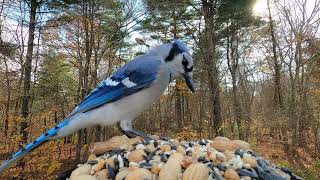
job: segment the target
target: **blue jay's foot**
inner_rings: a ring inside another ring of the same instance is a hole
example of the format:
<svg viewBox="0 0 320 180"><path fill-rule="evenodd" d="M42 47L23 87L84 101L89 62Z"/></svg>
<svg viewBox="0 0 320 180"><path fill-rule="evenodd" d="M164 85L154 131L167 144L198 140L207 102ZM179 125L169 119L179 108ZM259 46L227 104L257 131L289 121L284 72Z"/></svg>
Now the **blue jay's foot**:
<svg viewBox="0 0 320 180"><path fill-rule="evenodd" d="M152 138L143 132L135 129L131 129L131 130L126 131L122 131L130 138L133 138L137 136L143 137L146 142L148 142L154 139Z"/></svg>
<svg viewBox="0 0 320 180"><path fill-rule="evenodd" d="M127 128L122 127L122 126L121 122L117 124L119 129L124 133L127 137L132 138L139 136L144 138L145 141L148 142L151 140L155 140L143 132L132 128L131 126L130 128L126 127Z"/></svg>

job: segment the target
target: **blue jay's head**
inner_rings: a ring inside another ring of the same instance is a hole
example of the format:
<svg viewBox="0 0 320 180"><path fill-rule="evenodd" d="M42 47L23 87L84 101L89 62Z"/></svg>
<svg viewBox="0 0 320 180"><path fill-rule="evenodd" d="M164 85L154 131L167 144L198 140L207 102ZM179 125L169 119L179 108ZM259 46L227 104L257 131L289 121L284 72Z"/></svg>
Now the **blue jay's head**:
<svg viewBox="0 0 320 180"><path fill-rule="evenodd" d="M192 92L194 92L194 84L192 78L193 64L193 60L188 48L187 47L184 43L178 40L174 40L170 45L170 48L168 48L169 52L168 52L166 57L165 58L165 62L167 63L172 75L175 77L175 76L182 75L185 79L186 83Z"/></svg>

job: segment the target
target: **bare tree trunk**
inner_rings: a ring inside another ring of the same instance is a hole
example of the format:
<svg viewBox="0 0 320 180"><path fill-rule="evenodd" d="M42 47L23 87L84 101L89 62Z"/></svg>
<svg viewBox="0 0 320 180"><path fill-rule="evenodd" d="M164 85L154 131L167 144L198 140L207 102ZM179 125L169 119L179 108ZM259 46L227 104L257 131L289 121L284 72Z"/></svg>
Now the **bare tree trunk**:
<svg viewBox="0 0 320 180"><path fill-rule="evenodd" d="M277 42L275 34L274 25L270 8L270 0L268 0L267 2L269 17L268 15L269 21L269 27L272 43L273 60L275 73L274 76L274 99L275 107L278 107L282 109L283 107L281 88L281 66L278 59L277 48Z"/></svg>
<svg viewBox="0 0 320 180"><path fill-rule="evenodd" d="M231 73L232 75L232 92L233 106L234 116L235 122L237 126L239 137L237 138L242 139L244 139L244 136L242 126L242 122L241 122L243 118L242 117L242 109L240 105L239 95L238 90L238 86L236 81L236 77L235 73Z"/></svg>
<svg viewBox="0 0 320 180"><path fill-rule="evenodd" d="M36 14L37 6L39 5L37 1L35 0L31 0L30 3L30 21L28 33L28 42L26 60L24 66L24 72L23 85L24 83L22 101L21 112L23 119L20 124L20 133L22 136L22 138L19 144L19 148L21 148L27 143L28 133L26 129L28 128L28 123L27 119L29 114L30 91L31 81L32 61L33 53L34 41L34 37L36 21ZM25 163L21 163L21 167L23 167Z"/></svg>
<svg viewBox="0 0 320 180"><path fill-rule="evenodd" d="M198 130L198 131L200 135L200 137L203 137L203 133L204 115L205 114L204 107L204 97L203 99L204 93L203 88L201 84L200 88L199 103L199 118L196 119L199 119Z"/></svg>
<svg viewBox="0 0 320 180"><path fill-rule="evenodd" d="M84 64L79 71L83 73L79 73L81 84L80 93L80 99L83 99L88 93L90 88L89 85L89 81L90 63L92 55L93 39L94 41L93 22L92 24L93 18L93 8L94 4L93 1L83 1L82 3L82 7L83 23L84 31L85 35L84 39L85 55L85 60ZM76 153L76 158L79 162L80 159L81 149L84 143L88 143L88 129L83 129L85 130L80 130L78 133L78 137L77 141L78 141Z"/></svg>
<svg viewBox="0 0 320 180"><path fill-rule="evenodd" d="M239 89L241 90L242 94L242 96L240 96L241 103L242 117L242 123L244 140L247 141L248 141L250 136L251 136L250 131L250 127L252 123L251 115L252 109L251 109L254 97L254 89L249 89L250 84L246 72L241 72L240 70L239 77Z"/></svg>
<svg viewBox="0 0 320 180"><path fill-rule="evenodd" d="M21 38L21 42L18 43L19 53L20 73L19 82L18 80L17 89L17 93L18 95L15 104L14 111L15 113L13 114L18 114L21 109L21 102L22 102L21 98L22 90L22 86L24 75L24 50L25 52L24 43L24 39L25 38ZM22 24L25 23L25 14L23 13L24 11L22 10L24 6L23 3L25 2L20 2L19 5L20 10L21 14L20 14L22 18L20 23ZM19 33L17 30L15 35L18 37L20 36L23 37L24 33L24 29L22 28L25 26L20 26ZM18 127L17 123L15 123L14 128ZM11 136L13 132L16 132L16 130L13 130L11 134Z"/></svg>
<svg viewBox="0 0 320 180"><path fill-rule="evenodd" d="M77 134L77 138L76 153L76 161L79 162L80 162L81 158L81 149L83 145L83 131L81 130L79 130Z"/></svg>
<svg viewBox="0 0 320 180"><path fill-rule="evenodd" d="M178 130L180 131L183 129L184 123L183 104L183 100L182 102L183 96L183 95L181 87L182 86L184 82L179 78L180 79L176 79L175 94L175 108L176 120L178 123ZM173 24L173 38L178 38L177 34L178 32L177 27L177 23L176 10L174 9L172 10Z"/></svg>
<svg viewBox="0 0 320 180"><path fill-rule="evenodd" d="M291 112L295 114L294 122L293 126L294 124L293 131L294 129L293 140L293 144L296 148L298 146L300 137L300 122L302 119L301 113L301 109L299 107L299 103L301 103L301 99L299 99L299 95L302 87L300 86L301 68L302 52L301 37L300 33L298 33L298 36L296 36L295 53L295 67L294 86L294 94L295 102L293 106L294 106L295 112Z"/></svg>
<svg viewBox="0 0 320 180"><path fill-rule="evenodd" d="M5 56L4 55L5 70L6 70L5 74L6 78L7 92L7 99L5 107L5 112L4 129L4 133L6 137L7 137L9 121L9 112L10 108L11 94L10 81L9 77L10 78L8 70L8 66L7 61Z"/></svg>
<svg viewBox="0 0 320 180"><path fill-rule="evenodd" d="M97 70L98 70L99 63L98 52L100 48L100 40L98 39L100 36L100 29L98 29L94 34L92 40L91 38L92 47L94 54L94 64L93 68L91 72L92 76L93 86L97 86L97 85L99 82ZM93 129L95 129L95 142L99 142L102 141L103 137L103 127L99 126L97 126ZM93 24L91 24L91 27L93 31ZM97 43L96 45L95 41L96 39ZM93 32L92 33L93 35Z"/></svg>
<svg viewBox="0 0 320 180"><path fill-rule="evenodd" d="M217 1L213 0L202 0L204 14L205 28L205 42L207 50L207 53L206 62L209 68L208 72L209 82L209 86L211 93L212 103L213 117L213 128L216 135L218 135L216 134L222 135L222 129L220 129L220 127L222 123L221 108L220 97L219 74L218 69L218 64L216 56L216 44L217 40L215 36L214 19L216 9L216 5ZM210 139L212 135L211 133L213 132L209 132L209 137Z"/></svg>
<svg viewBox="0 0 320 180"><path fill-rule="evenodd" d="M85 40L85 61L83 77L82 98L83 97L84 97L88 94L89 88L89 76L90 64L92 52L92 44L91 40L92 40L93 33L94 32L90 31L90 25L89 21L92 21L90 6L92 5L91 1L87 2L83 2L84 4L83 9L85 17L84 22Z"/></svg>
<svg viewBox="0 0 320 180"><path fill-rule="evenodd" d="M320 157L320 121L318 118L316 125L314 129L314 133L315 145L315 154L319 155L317 156Z"/></svg>
<svg viewBox="0 0 320 180"><path fill-rule="evenodd" d="M238 50L239 46L238 45L239 39L237 29L235 29L236 25L234 22L231 22L231 25L227 27L227 48L226 46L227 52L226 51L227 57L227 62L229 71L230 71L232 83L232 97L233 109L234 121L237 127L238 133L238 138L240 139L244 139L244 136L242 127L242 123L241 121L243 120L242 115L242 109L240 105L240 100L237 81L238 81L239 63Z"/></svg>
<svg viewBox="0 0 320 180"><path fill-rule="evenodd" d="M10 83L9 74L7 60L5 55L3 55L3 58L5 66L5 74L7 89L7 100L5 104L4 127L4 134L7 138L8 129L9 111L10 109L11 93ZM0 9L0 16L2 16L3 9L5 2L4 0L1 4ZM0 23L0 42L2 42L1 36L2 34L2 23Z"/></svg>
<svg viewBox="0 0 320 180"><path fill-rule="evenodd" d="M182 103L181 99L182 97L181 92L182 94L180 87L182 84L183 83L181 79L177 79L176 81L175 92L175 108L176 120L178 123L178 129L180 132L183 128L183 124L184 124L183 120L182 109Z"/></svg>

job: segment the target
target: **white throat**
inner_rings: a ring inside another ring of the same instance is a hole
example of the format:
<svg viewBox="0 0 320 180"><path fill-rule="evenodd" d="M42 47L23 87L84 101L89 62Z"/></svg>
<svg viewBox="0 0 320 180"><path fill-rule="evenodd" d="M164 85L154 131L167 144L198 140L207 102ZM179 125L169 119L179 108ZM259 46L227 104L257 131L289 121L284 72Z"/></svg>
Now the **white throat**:
<svg viewBox="0 0 320 180"><path fill-rule="evenodd" d="M176 56L173 60L166 62L166 64L173 79L182 74L183 73L182 60L181 61L182 57L183 59L182 54L180 54Z"/></svg>

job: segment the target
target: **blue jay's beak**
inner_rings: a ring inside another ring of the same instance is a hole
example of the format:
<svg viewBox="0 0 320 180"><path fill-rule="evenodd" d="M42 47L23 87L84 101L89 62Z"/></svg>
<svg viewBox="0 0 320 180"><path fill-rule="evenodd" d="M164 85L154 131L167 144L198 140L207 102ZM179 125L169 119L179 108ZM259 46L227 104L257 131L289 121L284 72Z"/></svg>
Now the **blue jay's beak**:
<svg viewBox="0 0 320 180"><path fill-rule="evenodd" d="M188 72L184 73L183 75L185 79L186 83L191 91L194 92L195 92L194 83L191 77Z"/></svg>

